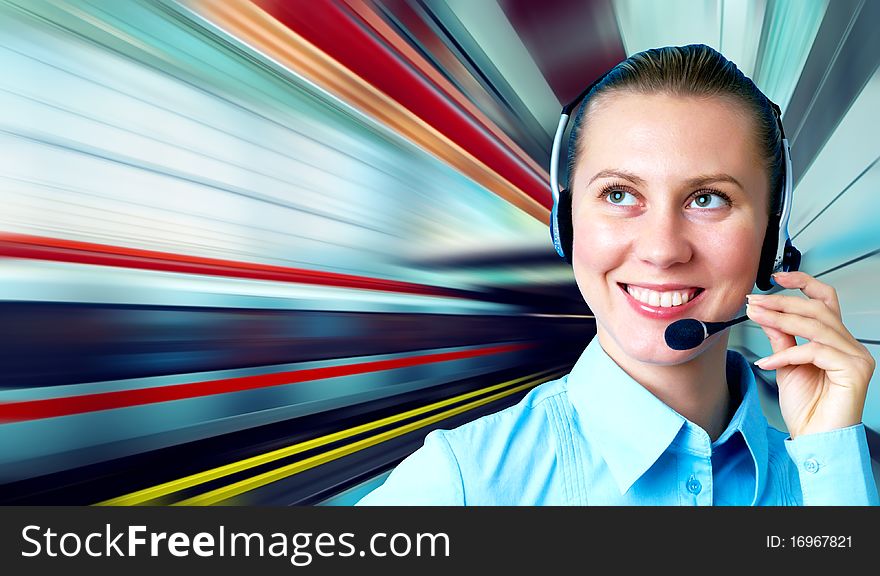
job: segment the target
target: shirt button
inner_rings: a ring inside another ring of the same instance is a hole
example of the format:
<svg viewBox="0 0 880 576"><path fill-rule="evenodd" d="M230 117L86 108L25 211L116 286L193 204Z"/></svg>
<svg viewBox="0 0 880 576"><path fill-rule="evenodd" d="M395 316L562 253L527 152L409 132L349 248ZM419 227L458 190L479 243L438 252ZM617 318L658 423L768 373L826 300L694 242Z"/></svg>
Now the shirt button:
<svg viewBox="0 0 880 576"><path fill-rule="evenodd" d="M819 468L819 462L814 458L810 458L805 460L803 465L805 470L809 473L813 474L817 472Z"/></svg>
<svg viewBox="0 0 880 576"><path fill-rule="evenodd" d="M688 491L693 494L699 494L701 490L702 486L700 482L696 478L694 475L691 475L686 485Z"/></svg>

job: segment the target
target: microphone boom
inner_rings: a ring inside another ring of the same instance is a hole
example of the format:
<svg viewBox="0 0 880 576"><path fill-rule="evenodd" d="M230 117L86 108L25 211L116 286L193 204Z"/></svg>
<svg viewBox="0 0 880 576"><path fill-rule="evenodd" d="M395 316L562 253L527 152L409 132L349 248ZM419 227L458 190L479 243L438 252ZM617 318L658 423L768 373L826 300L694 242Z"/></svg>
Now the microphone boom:
<svg viewBox="0 0 880 576"><path fill-rule="evenodd" d="M710 336L725 329L748 319L747 315L725 322L705 322L691 318L679 320L669 325L665 331L664 337L667 344L673 350L689 350L697 347Z"/></svg>

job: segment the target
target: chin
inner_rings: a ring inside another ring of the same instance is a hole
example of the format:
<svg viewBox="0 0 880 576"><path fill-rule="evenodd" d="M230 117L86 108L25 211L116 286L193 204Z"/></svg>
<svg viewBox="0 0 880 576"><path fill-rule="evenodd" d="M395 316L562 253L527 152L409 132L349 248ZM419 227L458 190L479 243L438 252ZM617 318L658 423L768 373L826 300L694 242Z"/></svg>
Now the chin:
<svg viewBox="0 0 880 576"><path fill-rule="evenodd" d="M663 332L643 331L635 333L631 330L626 330L617 335L610 331L604 329L599 331L600 342L602 342L604 348L608 338L612 340L611 345L631 359L641 363L662 366L675 365L685 363L698 356L717 343L719 335L712 336L697 347L689 350L673 350L667 346Z"/></svg>

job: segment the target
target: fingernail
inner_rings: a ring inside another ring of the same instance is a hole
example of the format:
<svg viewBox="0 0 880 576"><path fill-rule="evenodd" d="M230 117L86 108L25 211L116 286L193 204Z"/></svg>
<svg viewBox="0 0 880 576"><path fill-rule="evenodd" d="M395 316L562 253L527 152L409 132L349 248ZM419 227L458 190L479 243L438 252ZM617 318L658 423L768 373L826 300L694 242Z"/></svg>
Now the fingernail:
<svg viewBox="0 0 880 576"><path fill-rule="evenodd" d="M746 296L750 303L751 302L760 302L765 300L765 295L757 294L750 294Z"/></svg>
<svg viewBox="0 0 880 576"><path fill-rule="evenodd" d="M760 367L761 367L761 363L765 362L768 358L769 357L764 357L754 361L754 364L759 366Z"/></svg>
<svg viewBox="0 0 880 576"><path fill-rule="evenodd" d="M780 286L775 279L775 275L772 275L770 279L770 283L774 286L780 287Z"/></svg>

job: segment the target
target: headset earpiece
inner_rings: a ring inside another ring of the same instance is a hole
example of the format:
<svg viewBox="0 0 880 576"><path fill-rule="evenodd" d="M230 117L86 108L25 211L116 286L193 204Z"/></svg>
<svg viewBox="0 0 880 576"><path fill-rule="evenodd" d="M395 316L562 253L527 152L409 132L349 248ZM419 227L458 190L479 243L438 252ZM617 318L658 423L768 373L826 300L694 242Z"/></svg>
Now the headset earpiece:
<svg viewBox="0 0 880 576"><path fill-rule="evenodd" d="M802 254L797 248L792 245L790 238L786 243L784 255L783 271L799 271Z"/></svg>
<svg viewBox="0 0 880 576"><path fill-rule="evenodd" d="M762 291L770 291L773 287L771 275L779 271L799 271L801 260L801 252L793 246L788 230L788 225L791 213L793 200L793 176L790 145L785 136L781 115L781 110L774 102L767 100L774 114L780 131L783 160L784 178L779 194L781 194L781 203L778 214L771 214L765 235L757 277L754 284Z"/></svg>
<svg viewBox="0 0 880 576"><path fill-rule="evenodd" d="M759 289L766 292L772 289L771 276L774 271L774 264L777 253L778 244L779 214L772 214L769 219L762 248L755 284Z"/></svg>
<svg viewBox="0 0 880 576"><path fill-rule="evenodd" d="M571 202L571 195L569 189L561 189L558 200L554 205L551 215L551 236L555 248L558 254L570 264L572 263L573 232Z"/></svg>

